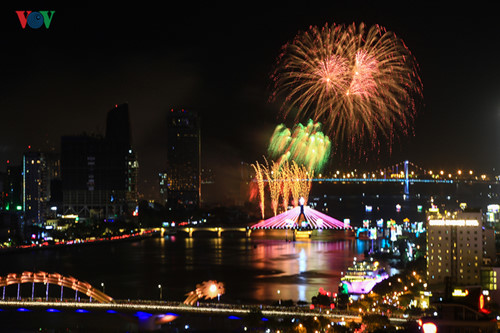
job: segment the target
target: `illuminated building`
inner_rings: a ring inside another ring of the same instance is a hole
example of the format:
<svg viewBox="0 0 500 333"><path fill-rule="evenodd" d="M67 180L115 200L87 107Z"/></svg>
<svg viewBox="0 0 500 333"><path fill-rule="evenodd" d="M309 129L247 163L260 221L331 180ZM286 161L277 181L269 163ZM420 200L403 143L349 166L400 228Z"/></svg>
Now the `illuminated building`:
<svg viewBox="0 0 500 333"><path fill-rule="evenodd" d="M100 220L114 221L115 219L126 218L136 206L137 194L137 176L138 164L130 142L131 138L128 109L127 103L116 106L108 112L106 131L106 137L102 137L85 135L65 136L61 138L61 161L63 204L63 215L75 214L82 218L93 218Z"/></svg>
<svg viewBox="0 0 500 333"><path fill-rule="evenodd" d="M487 266L489 267L484 267L481 271L481 284L484 290L486 290L488 295L486 295L492 299L496 300L500 299L500 267Z"/></svg>
<svg viewBox="0 0 500 333"><path fill-rule="evenodd" d="M487 207L487 214L486 212L487 219L486 219L489 224L494 227L497 226L500 220L499 215L500 209L500 205L496 204L489 204Z"/></svg>
<svg viewBox="0 0 500 333"><path fill-rule="evenodd" d="M50 153L28 151L23 154L23 191L22 198L23 200L22 209L24 213L24 220L26 231L33 232L30 227L43 227L47 216L47 205L51 198L51 181L59 177L60 173L59 164L59 159L57 155Z"/></svg>
<svg viewBox="0 0 500 333"><path fill-rule="evenodd" d="M201 196L201 155L200 118L197 113L185 109L177 110L172 109L167 115L167 164L166 171L160 175L160 189L162 198L170 208L176 207L179 208L191 209L199 207Z"/></svg>
<svg viewBox="0 0 500 333"><path fill-rule="evenodd" d="M481 212L461 212L451 216L447 216L443 217L433 214L428 215L427 228L427 277L430 285L445 284L448 280L453 286L464 285L479 285L481 281L481 270L483 259L483 229L482 216Z"/></svg>

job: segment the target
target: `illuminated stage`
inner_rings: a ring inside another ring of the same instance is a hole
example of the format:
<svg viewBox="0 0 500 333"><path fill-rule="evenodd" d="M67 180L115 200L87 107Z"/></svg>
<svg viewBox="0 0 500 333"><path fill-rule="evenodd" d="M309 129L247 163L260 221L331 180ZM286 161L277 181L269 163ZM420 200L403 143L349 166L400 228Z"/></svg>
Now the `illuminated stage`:
<svg viewBox="0 0 500 333"><path fill-rule="evenodd" d="M301 205L290 210L260 222L251 226L251 229L283 229L306 230L343 229L351 229L351 226L320 212L317 211L307 206Z"/></svg>

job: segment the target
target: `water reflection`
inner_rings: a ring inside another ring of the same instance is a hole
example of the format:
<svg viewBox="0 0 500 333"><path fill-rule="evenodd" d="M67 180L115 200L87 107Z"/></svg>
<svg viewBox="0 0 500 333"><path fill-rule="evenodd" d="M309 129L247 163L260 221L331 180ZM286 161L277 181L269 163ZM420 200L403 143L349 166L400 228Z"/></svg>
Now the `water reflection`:
<svg viewBox="0 0 500 333"><path fill-rule="evenodd" d="M304 248L303 247L300 251L299 256L299 261L298 259L299 265L299 274L305 272L307 269L307 259Z"/></svg>
<svg viewBox="0 0 500 333"><path fill-rule="evenodd" d="M326 241L301 240L293 242L282 240L261 239L238 237L200 237L186 238L175 236L165 236L165 238L148 239L139 241L63 248L3 255L0 270L1 275L26 271L42 271L72 276L98 287L103 280L106 284L106 293L117 299L158 299L158 284L162 285L163 299L183 301L186 293L203 281L215 280L225 283L226 293L220 301L237 302L262 302L282 300L310 301L320 287L333 292L337 291L341 275L352 263L353 257L362 260L364 251L370 248L369 242L354 239Z"/></svg>
<svg viewBox="0 0 500 333"><path fill-rule="evenodd" d="M258 299L265 300L272 300L285 299L309 301L318 291L320 287L333 292L337 292L341 274L352 263L353 257L363 258L363 253L367 247L364 241L356 240L339 240L330 242L305 240L296 242L268 241L260 241L253 255L253 268L261 271L253 283L255 290L254 296Z"/></svg>

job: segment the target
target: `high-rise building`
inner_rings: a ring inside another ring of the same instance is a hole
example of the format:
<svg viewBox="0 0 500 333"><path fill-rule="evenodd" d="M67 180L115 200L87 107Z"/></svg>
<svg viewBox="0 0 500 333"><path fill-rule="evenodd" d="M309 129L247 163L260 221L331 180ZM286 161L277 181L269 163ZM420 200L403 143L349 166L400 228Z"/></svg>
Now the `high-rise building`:
<svg viewBox="0 0 500 333"><path fill-rule="evenodd" d="M118 104L107 113L106 126L106 131L105 135L106 139L111 140L117 144L122 144L123 148L121 149L127 150L131 148L132 140L131 128L129 112L128 104L124 103L119 105Z"/></svg>
<svg viewBox="0 0 500 333"><path fill-rule="evenodd" d="M6 170L2 180L3 185L2 194L2 206L0 209L0 241L5 242L15 242L24 239L25 234L24 229L23 198L23 166L19 165L13 165L7 160Z"/></svg>
<svg viewBox="0 0 500 333"><path fill-rule="evenodd" d="M31 228L44 227L46 219L48 207L47 205L51 198L51 184L53 180L59 178L60 174L59 161L58 154L33 151L29 150L23 154L22 190L22 194L24 218L25 227L29 230Z"/></svg>
<svg viewBox="0 0 500 333"><path fill-rule="evenodd" d="M42 154L38 152L32 152L30 151L23 154L23 208L26 226L42 226L43 222L43 212L45 209L46 186L45 177L45 161Z"/></svg>
<svg viewBox="0 0 500 333"><path fill-rule="evenodd" d="M199 207L201 196L201 147L200 118L198 114L192 111L183 109L177 110L172 109L167 115L167 167L165 172L160 175L160 181L164 184L159 186L163 198L169 207L182 207L188 209L193 209Z"/></svg>
<svg viewBox="0 0 500 333"><path fill-rule="evenodd" d="M6 196L4 199L4 210L9 211L22 211L23 199L23 172L22 166L18 165L13 165L9 163L7 165L5 178L4 183L4 192Z"/></svg>
<svg viewBox="0 0 500 333"><path fill-rule="evenodd" d="M109 111L107 115L105 139L111 147L112 153L109 153L110 163L116 171L112 173L116 183L115 187L118 188L125 183L126 197L128 204L135 204L138 198L137 180L138 174L138 163L136 154L132 148L132 137L128 103L117 105Z"/></svg>
<svg viewBox="0 0 500 333"><path fill-rule="evenodd" d="M98 220L113 220L127 217L131 210L135 208L137 197L137 176L138 164L135 154L132 149L128 108L127 103L116 106L107 113L106 137L99 137L86 135L72 136L64 136L61 140L61 161L63 204L63 214L75 214L82 218L94 218Z"/></svg>
<svg viewBox="0 0 500 333"><path fill-rule="evenodd" d="M481 212L460 212L449 216L439 216L433 213L428 216L427 227L427 277L430 285L435 285L449 283L454 286L467 285L479 285L481 282L481 269L483 261L483 225Z"/></svg>

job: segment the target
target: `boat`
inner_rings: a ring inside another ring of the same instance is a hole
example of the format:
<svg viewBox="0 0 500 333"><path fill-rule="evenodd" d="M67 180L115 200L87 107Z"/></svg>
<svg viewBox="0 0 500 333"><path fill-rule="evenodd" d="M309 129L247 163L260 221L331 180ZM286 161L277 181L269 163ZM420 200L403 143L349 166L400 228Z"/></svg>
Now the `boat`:
<svg viewBox="0 0 500 333"><path fill-rule="evenodd" d="M366 294L370 292L376 284L389 277L389 275L384 268L380 266L379 261L357 261L355 257L352 267L348 267L346 274L341 279L341 289L344 293L355 294Z"/></svg>

